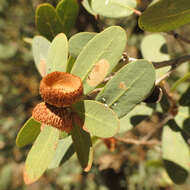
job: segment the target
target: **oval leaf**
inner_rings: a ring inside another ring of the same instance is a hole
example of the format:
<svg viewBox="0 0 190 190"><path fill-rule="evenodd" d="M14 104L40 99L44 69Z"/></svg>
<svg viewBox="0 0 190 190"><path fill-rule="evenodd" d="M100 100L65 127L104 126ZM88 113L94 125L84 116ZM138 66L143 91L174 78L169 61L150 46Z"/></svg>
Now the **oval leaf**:
<svg viewBox="0 0 190 190"><path fill-rule="evenodd" d="M77 120L79 119L75 117L74 121L73 122L74 127L73 128L71 132L71 134L73 141L74 147L77 154L77 156L82 167L86 172L90 170L92 164L93 158L93 151L91 139L90 134L85 131L81 128L83 127L81 121Z"/></svg>
<svg viewBox="0 0 190 190"><path fill-rule="evenodd" d="M126 44L126 34L124 30L120 27L116 26L113 26L108 28L102 32L98 34L91 40L90 40L77 58L75 63L71 71L71 73L78 76L82 79L84 87L84 92L85 94L89 92L95 88L99 83L103 81L104 77L106 77L112 70L116 65L120 59L121 57Z"/></svg>
<svg viewBox="0 0 190 190"><path fill-rule="evenodd" d="M97 15L94 11L91 6L91 0L82 0L82 4L85 9L91 14L95 16L97 16Z"/></svg>
<svg viewBox="0 0 190 190"><path fill-rule="evenodd" d="M151 35L145 36L142 41L141 46L141 51L144 58L150 61L161 62L161 61L165 61L170 59L170 56L168 55L168 51L165 38L162 35L158 34L153 34ZM161 68L156 70L156 79L160 78L161 77L170 70L170 66L166 66L168 67Z"/></svg>
<svg viewBox="0 0 190 190"><path fill-rule="evenodd" d="M181 135L182 134L178 131L175 131L170 128L169 126L165 126L163 131L162 140L162 147L164 163L166 169L170 177L175 183L180 184L184 183L187 177L188 176L190 159L189 148L188 146Z"/></svg>
<svg viewBox="0 0 190 190"><path fill-rule="evenodd" d="M67 38L64 33L60 33L54 38L50 46L48 53L47 65L46 72L49 73L56 71L61 71L65 72L66 70L67 65L68 51L68 43Z"/></svg>
<svg viewBox="0 0 190 190"><path fill-rule="evenodd" d="M40 34L44 36L51 41L57 34L62 32L63 31L63 27L61 21L58 19L55 8L50 4L48 3L43 3L38 6L36 10L36 16L35 14L36 24L37 28Z"/></svg>
<svg viewBox="0 0 190 190"><path fill-rule="evenodd" d="M38 70L42 77L46 75L46 66L47 62L48 50L50 46L50 42L45 38L41 36L35 36L32 41L32 51L34 59L35 64Z"/></svg>
<svg viewBox="0 0 190 190"><path fill-rule="evenodd" d="M145 60L137 60L139 61L132 62L128 64L118 71L112 79L106 84L104 88L98 95L96 99L101 102L107 104L107 106L113 109L113 111L117 113L119 118L123 117L125 115L129 112L138 104L148 96L152 89L154 85L155 79L155 72L154 68L152 64Z"/></svg>
<svg viewBox="0 0 190 190"><path fill-rule="evenodd" d="M144 30L146 30L152 32L165 32L173 30L190 22L190 5L189 1L185 0L161 0L159 1L148 8L147 8L139 18L139 26Z"/></svg>
<svg viewBox="0 0 190 190"><path fill-rule="evenodd" d="M69 40L69 53L72 55L70 56L76 57L78 56L84 47L96 34L97 33L89 32L81 32L79 33L78 33L72 36Z"/></svg>
<svg viewBox="0 0 190 190"><path fill-rule="evenodd" d="M168 50L165 38L162 35L158 34L152 34L144 37L141 44L141 48L142 54L144 58L150 61L160 62L162 61L169 60L170 58L170 56L168 54Z"/></svg>
<svg viewBox="0 0 190 190"><path fill-rule="evenodd" d="M108 138L113 136L118 132L119 128L119 121L116 115L111 109L107 107L103 104L98 102L89 100L84 100L86 101L77 102L73 107L75 111L80 117L84 122L84 126L86 130L90 132L91 134L92 135L104 138Z"/></svg>
<svg viewBox="0 0 190 190"><path fill-rule="evenodd" d="M22 147L33 143L39 134L40 132L41 123L38 122L31 117L31 118L28 119L17 135L16 140L16 144L18 147Z"/></svg>
<svg viewBox="0 0 190 190"><path fill-rule="evenodd" d="M72 139L70 135L69 137L67 137L63 139L59 140L58 145L57 143L56 151L54 157L49 166L48 169L53 169L59 167L60 164L67 161L74 153L75 152L74 149Z"/></svg>
<svg viewBox="0 0 190 190"><path fill-rule="evenodd" d="M59 136L59 130L53 127L49 126L45 126L43 130L42 130L40 134L37 138L30 151L28 154L25 164L24 176L24 180L26 184L30 184L38 180L48 167L52 160L54 155L55 155L56 147L58 142Z"/></svg>
<svg viewBox="0 0 190 190"><path fill-rule="evenodd" d="M78 13L78 4L76 0L64 0L60 1L56 7L56 10L57 14L61 21L63 26L63 32L67 34L70 32L75 23Z"/></svg>
<svg viewBox="0 0 190 190"><path fill-rule="evenodd" d="M91 4L92 8L96 13L106 17L115 18L125 17L131 15L134 11L135 6L136 8L136 1L132 0L92 0Z"/></svg>

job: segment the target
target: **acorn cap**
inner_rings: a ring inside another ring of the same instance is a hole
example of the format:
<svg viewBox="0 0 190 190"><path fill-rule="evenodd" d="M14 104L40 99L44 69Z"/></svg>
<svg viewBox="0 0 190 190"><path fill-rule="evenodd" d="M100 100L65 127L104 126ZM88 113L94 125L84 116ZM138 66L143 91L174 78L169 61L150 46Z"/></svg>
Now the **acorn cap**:
<svg viewBox="0 0 190 190"><path fill-rule="evenodd" d="M78 77L69 73L61 72L55 71L57 72L53 72L47 75L41 80L40 85L40 93L45 102L46 102L57 107L68 107L80 100L80 99L83 94L83 88L81 79Z"/></svg>
<svg viewBox="0 0 190 190"><path fill-rule="evenodd" d="M44 102L37 104L35 108L33 109L32 116L34 119L44 124L53 126L54 127L67 132L69 133L72 129L72 124L71 111L66 108L58 108L54 106L48 104Z"/></svg>

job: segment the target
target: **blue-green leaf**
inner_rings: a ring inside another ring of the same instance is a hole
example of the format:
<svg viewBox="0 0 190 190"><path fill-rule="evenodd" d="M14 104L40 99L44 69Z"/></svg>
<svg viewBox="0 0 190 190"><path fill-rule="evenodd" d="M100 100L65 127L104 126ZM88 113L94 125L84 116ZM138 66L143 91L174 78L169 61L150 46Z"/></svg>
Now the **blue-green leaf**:
<svg viewBox="0 0 190 190"><path fill-rule="evenodd" d="M126 33L121 27L117 26L113 26L108 28L102 32L96 35L93 39L88 42L86 46L82 50L80 54L77 58L75 63L71 71L71 73L78 76L82 79L84 87L84 93L86 94L92 90L99 84L103 81L105 77L109 74L116 65L120 59L126 45Z"/></svg>
<svg viewBox="0 0 190 190"><path fill-rule="evenodd" d="M113 111L117 113L119 118L123 117L125 115L129 112L138 104L146 98L150 93L154 85L155 79L155 72L154 68L152 64L145 60L140 60L133 62L129 63L118 71L111 80L107 83L103 89L98 95L96 98L99 101L106 104L109 107L113 109Z"/></svg>
<svg viewBox="0 0 190 190"><path fill-rule="evenodd" d="M97 33L89 32L81 32L79 33L78 33L72 36L69 40L69 53L72 55L70 56L77 57L85 46L96 34Z"/></svg>
<svg viewBox="0 0 190 190"><path fill-rule="evenodd" d="M126 17L130 15L134 12L134 8L136 7L137 3L135 0L92 0L91 2L91 6L92 8L96 13L106 17L115 18Z"/></svg>
<svg viewBox="0 0 190 190"><path fill-rule="evenodd" d="M147 60L157 62L166 61L170 59L170 56L169 56L167 47L165 38L162 35L158 34L150 34L152 35L145 36L142 41L141 46L141 50L143 57ZM161 77L170 70L170 68L172 67L168 66L156 70L156 78L158 79Z"/></svg>
<svg viewBox="0 0 190 190"><path fill-rule="evenodd" d="M73 144L71 136L69 136L65 138L60 140L59 141L57 145L56 150L54 157L49 166L48 169L53 169L59 167L60 164L66 161L73 155L75 151L74 150Z"/></svg>
<svg viewBox="0 0 190 190"><path fill-rule="evenodd" d="M48 50L50 46L50 42L45 38L41 36L35 36L32 41L32 51L34 59L35 64L38 70L42 77L46 75L46 66L47 62Z"/></svg>
<svg viewBox="0 0 190 190"><path fill-rule="evenodd" d="M84 123L84 126L86 130L90 132L90 134L96 136L104 138L108 138L114 136L119 130L119 121L116 114L109 108L107 107L103 104L99 102L90 100L86 100L78 102L73 106L73 107L75 111L80 117Z"/></svg>
<svg viewBox="0 0 190 190"><path fill-rule="evenodd" d="M48 73L56 71L61 71L65 72L66 71L68 55L68 43L67 38L64 33L60 33L54 38L51 44L48 52L47 65L46 72Z"/></svg>

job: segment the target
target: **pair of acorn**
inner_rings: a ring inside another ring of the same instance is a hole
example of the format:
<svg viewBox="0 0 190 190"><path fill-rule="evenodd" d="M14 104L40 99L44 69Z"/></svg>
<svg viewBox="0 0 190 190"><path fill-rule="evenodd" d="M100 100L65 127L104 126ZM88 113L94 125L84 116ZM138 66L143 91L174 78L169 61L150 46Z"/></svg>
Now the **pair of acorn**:
<svg viewBox="0 0 190 190"><path fill-rule="evenodd" d="M49 74L48 74L44 77L43 78L40 83L40 94L44 101L36 105L36 106L33 110L32 115L33 119L43 124L50 125L61 130L63 130L67 132L70 132L72 128L72 117L73 113L71 109L72 104L73 104L80 100L83 95L83 87L81 79L78 77L69 73L68 73L56 71Z"/></svg>

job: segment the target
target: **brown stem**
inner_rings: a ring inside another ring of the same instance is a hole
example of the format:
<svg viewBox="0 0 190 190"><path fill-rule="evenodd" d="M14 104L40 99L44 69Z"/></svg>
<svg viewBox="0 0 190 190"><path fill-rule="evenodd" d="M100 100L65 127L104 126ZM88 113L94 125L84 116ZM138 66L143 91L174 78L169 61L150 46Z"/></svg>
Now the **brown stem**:
<svg viewBox="0 0 190 190"><path fill-rule="evenodd" d="M190 61L190 55L186 55L173 59L167 61L157 62L152 62L152 63L156 69L162 68L163 67L170 66L174 68L178 67L178 66L187 61Z"/></svg>
<svg viewBox="0 0 190 190"><path fill-rule="evenodd" d="M162 81L169 77L172 73L174 70L175 69L172 69L170 70L158 79L156 80L155 85L157 85Z"/></svg>
<svg viewBox="0 0 190 190"><path fill-rule="evenodd" d="M158 130L159 129L163 127L167 122L173 118L174 117L170 114L166 113L167 114L164 114L162 119L159 123L154 126L154 130L153 130L145 136L144 141L148 141Z"/></svg>
<svg viewBox="0 0 190 190"><path fill-rule="evenodd" d="M177 104L172 95L169 91L168 86L167 88L167 83L163 82L161 86L160 86L162 89L163 93L167 96L169 103L169 108L167 112L163 114L161 121L159 121L159 123L154 126L154 130L153 130L143 139L145 140L149 140L160 128L164 127L165 123L166 125L168 121L172 119L176 116L178 111L178 107Z"/></svg>
<svg viewBox="0 0 190 190"><path fill-rule="evenodd" d="M140 140L130 139L131 138L128 139L119 137L115 139L117 140L124 143L128 144L141 145L151 146L154 145L160 145L160 142L156 140L152 140L148 141L144 140Z"/></svg>
<svg viewBox="0 0 190 190"><path fill-rule="evenodd" d="M176 39L178 39L186 43L190 44L190 40L177 33L173 31L171 32L167 33L171 35Z"/></svg>

